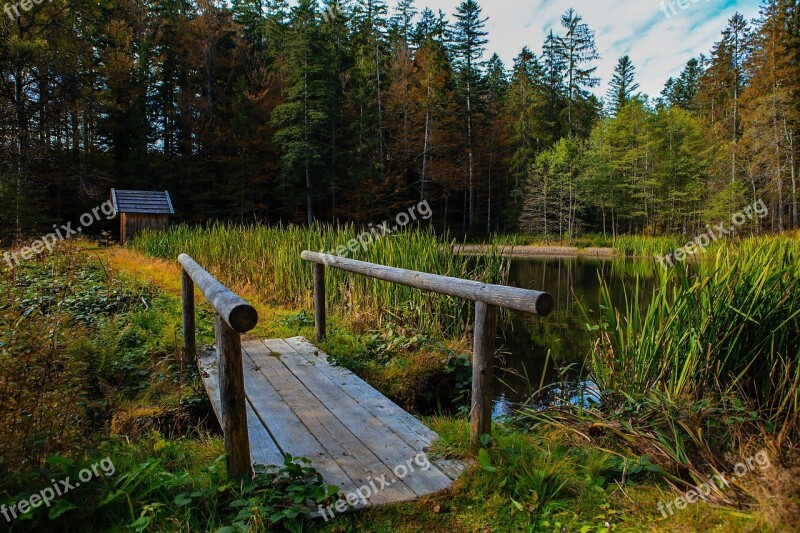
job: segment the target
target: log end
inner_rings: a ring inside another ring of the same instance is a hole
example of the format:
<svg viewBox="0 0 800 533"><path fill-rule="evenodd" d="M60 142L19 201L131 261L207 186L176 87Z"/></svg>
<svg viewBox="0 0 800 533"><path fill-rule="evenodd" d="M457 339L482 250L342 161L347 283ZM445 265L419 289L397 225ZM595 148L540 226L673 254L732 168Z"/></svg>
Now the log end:
<svg viewBox="0 0 800 533"><path fill-rule="evenodd" d="M547 316L553 311L554 307L554 301L551 295L547 293L542 293L537 299L535 305L536 314L540 316Z"/></svg>
<svg viewBox="0 0 800 533"><path fill-rule="evenodd" d="M255 308L248 304L242 304L236 306L231 310L227 321L234 330L239 333L245 333L255 328L258 322L258 314Z"/></svg>

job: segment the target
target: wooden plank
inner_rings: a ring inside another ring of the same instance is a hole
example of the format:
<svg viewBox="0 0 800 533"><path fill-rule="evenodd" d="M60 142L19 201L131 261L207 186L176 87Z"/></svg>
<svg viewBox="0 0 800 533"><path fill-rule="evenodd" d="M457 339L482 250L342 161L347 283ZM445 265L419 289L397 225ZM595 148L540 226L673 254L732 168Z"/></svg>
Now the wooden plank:
<svg viewBox="0 0 800 533"><path fill-rule="evenodd" d="M295 337L285 340L296 352L341 388L343 392L371 413L379 418L384 425L415 450L427 452L431 444L439 436L412 415L384 396L378 391L345 368L332 365L327 361L327 356L304 337ZM465 464L445 458L430 458L433 463L452 480L456 479L467 469Z"/></svg>
<svg viewBox="0 0 800 533"><path fill-rule="evenodd" d="M371 480L378 480L384 476L392 484L371 497L370 503L386 503L411 500L417 497L416 493L407 486L403 480L396 480L393 472L358 439L300 382L278 358L271 354L282 346L273 347L261 342L261 347L254 346L255 343L248 343L245 350L272 384L287 404L313 435L317 436L320 443L326 448L330 455L352 479L361 485L368 485ZM275 432L276 437L282 445L283 436Z"/></svg>
<svg viewBox="0 0 800 533"><path fill-rule="evenodd" d="M504 308L533 313L542 316L548 316L552 311L554 303L552 296L545 292L506 286L486 284L480 282L409 270L381 265L309 251L303 251L300 257L304 260L377 279L391 282L410 287L474 301L478 301Z"/></svg>
<svg viewBox="0 0 800 533"><path fill-rule="evenodd" d="M247 407L248 429L251 441L251 459L253 464L276 465L283 465L283 455L253 409L249 401ZM203 378L203 382L216 415L221 425L221 404L218 386L219 380L217 368L217 357L215 351L207 351L198 360L198 365Z"/></svg>
<svg viewBox="0 0 800 533"><path fill-rule="evenodd" d="M344 492L350 492L356 489L358 485L334 460L326 450L301 422L260 370L260 368L249 355L247 348L251 343L245 343L245 350L243 354L245 383L248 398L261 421L274 437L279 449L295 457L304 457L310 459L327 483L338 486Z"/></svg>
<svg viewBox="0 0 800 533"><path fill-rule="evenodd" d="M264 341L267 346L280 354L281 361L332 414L365 446L392 471L401 464L410 471L414 461L422 452L411 447L376 417L352 399L337 385L313 366L283 340ZM439 491L449 486L451 480L432 464L426 471L417 467L402 481L420 496Z"/></svg>
<svg viewBox="0 0 800 533"><path fill-rule="evenodd" d="M381 419L372 414L346 394L337 384L318 370L283 340L269 342L269 346L276 346L280 343L286 346L278 350L281 354L281 360L287 367L317 398L339 420L369 449L391 470L402 464L410 473L404 478L404 482L420 496L440 491L448 487L452 480L431 463L427 470L422 470L418 464L412 461L422 455L427 461L427 454L408 445L403 439L382 423Z"/></svg>

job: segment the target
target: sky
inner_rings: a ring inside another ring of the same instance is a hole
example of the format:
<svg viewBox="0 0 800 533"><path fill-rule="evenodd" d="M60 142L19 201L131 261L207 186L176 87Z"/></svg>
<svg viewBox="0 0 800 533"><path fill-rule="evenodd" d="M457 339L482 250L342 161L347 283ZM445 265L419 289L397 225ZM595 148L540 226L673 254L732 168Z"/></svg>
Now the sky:
<svg viewBox="0 0 800 533"><path fill-rule="evenodd" d="M599 95L604 96L615 65L620 57L629 54L637 70L641 91L653 97L658 96L668 78L678 76L688 60L702 53L708 54L732 15L739 10L749 21L758 15L759 0L479 0L484 16L489 18L487 25L489 43L487 53L497 52L509 68L513 64L513 60L526 45L539 56L546 34L552 29L557 33L561 32L560 16L571 7L575 8L596 35L597 48L602 57L597 63L596 75L602 79L602 85L594 91ZM425 7L446 12L450 21L460 0L417 0L419 10ZM393 8L397 0L393 0L389 3ZM669 8L669 3L674 3L674 9ZM687 7L681 10L679 3Z"/></svg>

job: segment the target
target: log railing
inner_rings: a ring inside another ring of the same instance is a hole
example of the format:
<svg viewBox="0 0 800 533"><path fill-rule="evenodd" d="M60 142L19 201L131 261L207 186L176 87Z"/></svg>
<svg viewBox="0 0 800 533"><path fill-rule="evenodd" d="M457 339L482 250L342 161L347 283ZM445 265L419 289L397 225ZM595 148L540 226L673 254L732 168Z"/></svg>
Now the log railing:
<svg viewBox="0 0 800 533"><path fill-rule="evenodd" d="M248 429L242 358L241 335L253 329L258 323L258 312L247 302L223 285L185 253L177 258L182 267L182 292L184 347L186 355L197 356L196 341L194 289L195 285L211 304L215 313L215 338L218 358L219 388L222 420L229 478L235 479L252 475L251 459Z"/></svg>
<svg viewBox="0 0 800 533"><path fill-rule="evenodd" d="M301 256L303 260L314 263L315 317L317 343L323 341L326 335L325 266L377 279L453 297L457 297L475 302L475 321L473 347L473 366L471 412L471 443L476 448L480 445L482 435L491 435L493 363L496 311L497 307L526 312L544 316L549 315L553 308L553 299L548 293L506 286L486 284L473 281L379 265L305 250Z"/></svg>

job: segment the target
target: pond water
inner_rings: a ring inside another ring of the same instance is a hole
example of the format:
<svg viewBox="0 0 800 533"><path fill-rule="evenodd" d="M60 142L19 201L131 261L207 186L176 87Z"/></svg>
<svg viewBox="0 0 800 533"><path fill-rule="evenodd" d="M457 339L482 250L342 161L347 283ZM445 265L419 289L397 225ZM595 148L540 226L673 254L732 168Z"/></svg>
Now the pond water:
<svg viewBox="0 0 800 533"><path fill-rule="evenodd" d="M522 403L530 400L532 394L542 385L548 388L547 393L537 396L534 406L551 404L558 397L573 395L560 384L569 383L577 389L582 384L590 389L592 385L581 381L584 376L583 367L591 345L586 326L597 317L600 300L601 276L607 282L615 306L625 308L626 290L630 296L638 277L644 297L642 303L647 304L655 286L655 264L652 260L604 259L580 257L515 258L511 263L508 285L550 292L555 303L554 312L546 318L523 313L512 313L509 321L502 320L498 322L496 346L499 350L499 359L495 360L494 417L510 413Z"/></svg>

